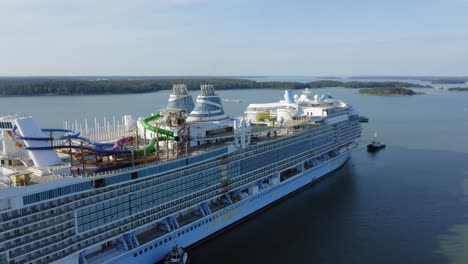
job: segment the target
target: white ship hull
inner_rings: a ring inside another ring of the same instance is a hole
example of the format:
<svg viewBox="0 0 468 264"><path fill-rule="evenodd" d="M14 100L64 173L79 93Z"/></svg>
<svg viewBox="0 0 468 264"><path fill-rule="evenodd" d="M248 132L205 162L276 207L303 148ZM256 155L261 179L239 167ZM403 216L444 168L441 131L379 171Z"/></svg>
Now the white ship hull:
<svg viewBox="0 0 468 264"><path fill-rule="evenodd" d="M351 149L336 157L326 161L287 180L277 185L266 188L253 195L188 225L182 227L152 241L144 244L122 255L109 259L108 256L91 260L87 263L133 263L137 264L148 263L153 263L163 259L165 255L176 244L183 247L188 247L206 238L269 205L309 184L316 182L329 173L337 169L345 163L349 157ZM189 232L180 233L182 230L189 230Z"/></svg>
<svg viewBox="0 0 468 264"><path fill-rule="evenodd" d="M141 120L147 127L165 135L166 147L143 141L128 149L119 147L120 138L114 142L97 142L79 136L78 132L66 129L35 129L44 133L28 134L23 129L22 117L4 119L0 124L7 132L3 133L11 143L11 147L18 147L37 155L36 162L41 162L42 152L57 149L70 156L75 155L83 171L71 176L56 175L61 167L41 167L43 174L27 171L23 178L14 176L15 183L29 185L23 188L10 187L0 192L0 263L77 263L81 264L104 263L153 263L163 259L175 245L185 248L192 247L203 240L325 176L345 163L361 134L358 112L340 101L316 99L303 109L294 103L290 91L285 98L286 102L249 105L248 113L258 115L255 124L242 118L200 123L184 123L180 112L168 112L163 121L178 128L170 131L149 123L161 118L159 114ZM225 114L220 107L220 99L209 86L204 89L206 100L199 100L191 118L206 120L212 112ZM274 123L263 115L267 112L277 115ZM191 137L180 137L178 141L174 135L176 130ZM177 142L177 148L170 148L171 140ZM28 144L45 141L42 145ZM294 111L289 115L282 115L288 111Z"/></svg>

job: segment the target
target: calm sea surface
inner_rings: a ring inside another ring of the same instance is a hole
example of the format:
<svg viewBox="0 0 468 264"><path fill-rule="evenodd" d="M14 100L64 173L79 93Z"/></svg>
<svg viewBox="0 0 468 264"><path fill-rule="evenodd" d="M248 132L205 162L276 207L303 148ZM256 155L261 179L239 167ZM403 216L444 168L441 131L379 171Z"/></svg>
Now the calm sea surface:
<svg viewBox="0 0 468 264"><path fill-rule="evenodd" d="M426 95L406 97L385 97L355 94L357 90L339 88L315 89L316 94L329 94L354 105L362 115L369 117L369 123L362 123L363 130L360 147L355 150L347 164L322 182L304 190L241 223L235 227L211 239L191 250L192 263L389 263L468 263L468 93L421 89ZM0 114L11 113L32 114L42 127L63 127L65 121L94 123L95 118L102 123L105 116L107 122L128 113L135 117L146 116L166 106L169 91L147 94L127 95L32 97L16 97L0 98ZM225 99L238 99L241 103L224 102L225 111L234 117L241 115L248 103L273 102L282 99L284 91L280 90L217 91ZM368 153L364 148L375 133L388 147L375 154Z"/></svg>

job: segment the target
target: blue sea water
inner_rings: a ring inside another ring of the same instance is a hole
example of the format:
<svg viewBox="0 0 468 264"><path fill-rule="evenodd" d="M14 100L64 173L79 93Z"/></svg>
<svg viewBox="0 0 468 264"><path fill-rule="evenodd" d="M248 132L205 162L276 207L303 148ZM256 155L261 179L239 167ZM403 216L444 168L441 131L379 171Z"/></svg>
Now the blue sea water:
<svg viewBox="0 0 468 264"><path fill-rule="evenodd" d="M328 94L352 104L359 110L360 114L369 117L370 123L364 124L363 137L363 142L369 142L376 132L378 137L390 145L412 148L468 152L468 141L465 136L468 130L468 92L452 92L429 89L420 89L416 90L427 94L416 96L393 96L387 97L357 94L355 89L331 88L313 90L318 94ZM95 118L102 124L105 117L107 122L112 122L114 116L117 120L125 114L130 114L135 117L144 117L166 107L169 92L155 92L157 93L121 95L17 97L0 97L0 113L21 113L34 115L42 127L64 127L64 121L77 121L83 125L86 118L90 125L94 123ZM242 103L224 102L225 112L233 117L240 116L249 103L273 102L283 99L284 91L277 89L267 89L263 90L239 90L217 91L225 99L237 99ZM200 93L193 92L194 97Z"/></svg>
<svg viewBox="0 0 468 264"><path fill-rule="evenodd" d="M468 257L465 252L468 247L467 187L468 175L468 155L444 151L413 150L391 146L375 154L368 153L364 148L357 149L345 166L321 182L292 196L192 250L192 263L215 263L221 258L223 263L408 263L468 263Z"/></svg>
<svg viewBox="0 0 468 264"><path fill-rule="evenodd" d="M190 250L193 263L393 263L468 263L468 215L468 109L468 93L443 91L431 89L417 89L427 94L407 97L385 97L357 94L354 89L328 88L313 90L318 94L329 94L354 105L362 115L369 117L369 123L362 123L363 131L359 147L354 151L348 163L323 181L300 192L239 224L235 227ZM64 121L74 121L94 123L94 117L101 122L105 116L107 121L131 113L134 117L150 115L167 105L168 91L146 94L86 96L14 97L0 98L0 113L18 113L33 114L42 127L63 127ZM224 99L241 99L240 103L224 102L225 111L232 116L241 116L248 103L271 102L281 100L284 92L280 90L245 90L217 91ZM387 144L387 148L374 154L367 153L365 146L375 134Z"/></svg>

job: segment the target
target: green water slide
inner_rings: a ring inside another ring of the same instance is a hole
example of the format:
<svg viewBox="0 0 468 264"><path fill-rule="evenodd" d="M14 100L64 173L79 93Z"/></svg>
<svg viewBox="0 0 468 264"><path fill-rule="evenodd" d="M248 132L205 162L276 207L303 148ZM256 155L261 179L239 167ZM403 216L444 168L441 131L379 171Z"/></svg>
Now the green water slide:
<svg viewBox="0 0 468 264"><path fill-rule="evenodd" d="M154 138L152 139L151 139L148 145L141 148L136 149L135 152L138 155L148 154L153 152L155 151L155 147L156 139Z"/></svg>
<svg viewBox="0 0 468 264"><path fill-rule="evenodd" d="M166 130L150 125L149 122L153 121L161 117L160 114L156 114L156 115L151 116L143 119L141 122L144 128L148 130L160 134L158 135L162 135L158 138L161 140L165 140L167 139L177 141L180 139L176 136L177 137L174 137L174 133L172 131Z"/></svg>

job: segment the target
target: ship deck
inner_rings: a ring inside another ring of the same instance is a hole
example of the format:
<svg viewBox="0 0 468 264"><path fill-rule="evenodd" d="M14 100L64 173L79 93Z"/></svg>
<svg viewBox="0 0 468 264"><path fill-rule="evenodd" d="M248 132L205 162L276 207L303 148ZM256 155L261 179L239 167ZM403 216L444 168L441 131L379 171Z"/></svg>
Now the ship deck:
<svg viewBox="0 0 468 264"><path fill-rule="evenodd" d="M199 140L211 141L207 143L189 147L180 143L176 150L167 150L161 149L152 155L157 155L157 160L145 162L144 161L137 165L99 173L88 173L97 167L96 166L80 164L73 160L70 175L52 175L40 176L32 174L28 185L37 185L47 183L53 181L59 181L65 178L94 178L112 175L117 173L134 169L137 167L143 167L151 165L155 165L182 158L194 156L209 152L224 146L230 145L234 145L234 138L242 136L237 133L230 132L217 134L209 138L204 138ZM275 139L299 133L305 129L314 126L320 126L320 121L324 118L317 117L313 118L309 117L302 118L285 122L280 126L269 126L265 124L254 124L246 134L251 136L250 145L261 144L268 142ZM9 168L19 171L29 169L24 166L16 168Z"/></svg>

